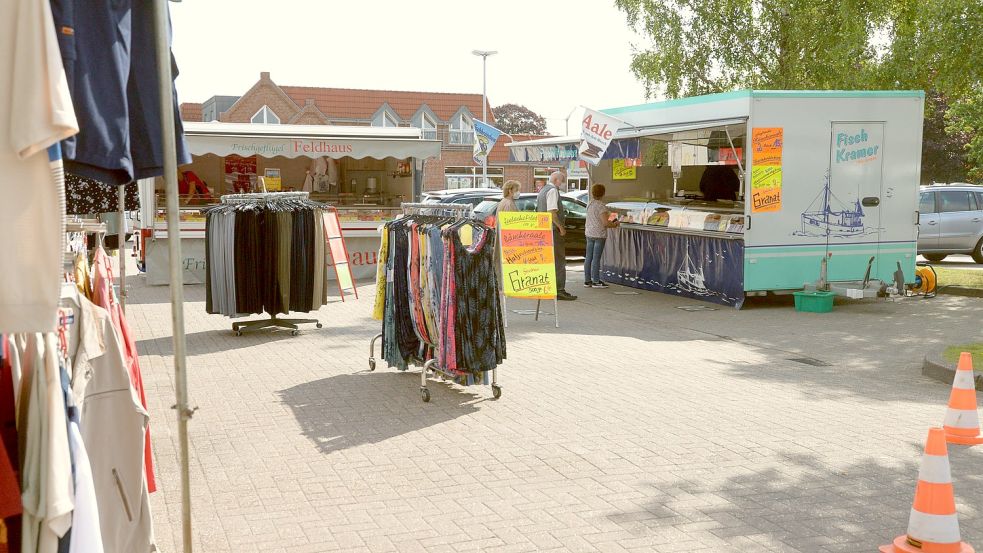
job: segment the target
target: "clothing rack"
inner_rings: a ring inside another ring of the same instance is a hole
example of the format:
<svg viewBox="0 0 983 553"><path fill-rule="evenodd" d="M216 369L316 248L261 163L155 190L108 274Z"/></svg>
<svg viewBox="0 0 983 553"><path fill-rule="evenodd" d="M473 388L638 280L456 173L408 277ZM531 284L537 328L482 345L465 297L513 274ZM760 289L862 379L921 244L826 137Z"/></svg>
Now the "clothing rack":
<svg viewBox="0 0 983 553"><path fill-rule="evenodd" d="M408 366L421 366L420 381L420 390L422 402L430 402L431 394L428 388L428 374L433 373L433 377L439 377L443 380L451 379L453 382L464 375L467 384L479 384L472 381L473 376L456 374L440 366L435 358L424 361L414 356L407 361ZM473 217L473 207L467 204L402 203L403 216L416 214L433 215L445 215L460 219L469 219ZM369 370L374 371L376 367L375 350L376 342L384 337L380 332L371 339L368 362ZM502 389L497 380L497 366L492 369L491 387L494 399L499 399L502 393ZM482 384L487 384L487 374L485 374ZM444 213L421 213L425 211L435 211ZM385 260L379 259L380 263L385 263Z"/></svg>
<svg viewBox="0 0 983 553"><path fill-rule="evenodd" d="M272 201L295 199L309 199L309 192L269 192L267 193L246 193L226 195L221 196L220 200L222 204L245 203L262 203Z"/></svg>

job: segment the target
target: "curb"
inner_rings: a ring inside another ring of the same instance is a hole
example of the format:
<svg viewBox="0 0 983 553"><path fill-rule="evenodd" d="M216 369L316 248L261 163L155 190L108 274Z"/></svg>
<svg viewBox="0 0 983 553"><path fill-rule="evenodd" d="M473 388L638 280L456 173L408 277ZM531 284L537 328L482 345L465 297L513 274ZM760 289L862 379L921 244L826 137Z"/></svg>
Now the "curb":
<svg viewBox="0 0 983 553"><path fill-rule="evenodd" d="M947 362L941 357L941 353L933 353L925 356L922 369L922 374L928 377L942 382L951 385L953 381L955 373L955 366ZM977 373L975 376L975 388L979 391L983 391L983 374Z"/></svg>
<svg viewBox="0 0 983 553"><path fill-rule="evenodd" d="M948 286L943 286L938 289L938 294L952 295L966 297L983 298L983 289L979 288L972 288L954 285L950 285Z"/></svg>

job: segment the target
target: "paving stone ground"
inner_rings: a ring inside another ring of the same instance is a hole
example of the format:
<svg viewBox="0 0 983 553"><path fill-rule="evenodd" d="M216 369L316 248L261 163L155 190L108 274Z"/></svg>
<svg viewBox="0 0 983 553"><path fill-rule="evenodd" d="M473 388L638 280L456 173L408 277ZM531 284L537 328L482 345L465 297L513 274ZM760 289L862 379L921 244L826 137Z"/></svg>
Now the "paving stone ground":
<svg viewBox="0 0 983 553"><path fill-rule="evenodd" d="M510 311L507 361L499 371L504 397L494 401L488 388L431 383L432 402L420 401L418 373L384 368L367 372L368 343L380 326L370 318L373 287L360 287L360 300L328 304L317 315L325 326L294 337L283 331L232 336L229 319L204 313L204 287L185 287L190 398L199 409L190 424L193 517L196 552L448 551L869 552L905 530L927 427L941 423L949 388L919 375L924 352L942 344L979 340L983 301L969 298L849 303L826 315L795 313L788 301L753 302L743 310L681 311L676 306L709 304L631 289L584 290L575 285L583 277L571 264L570 287L581 299L560 305L560 328ZM128 316L136 331L150 407L159 489L152 501L160 551L181 551L181 513L168 288L148 287L131 277ZM952 446L950 453L964 540L983 548L983 452ZM510 310L530 305L510 302Z"/></svg>

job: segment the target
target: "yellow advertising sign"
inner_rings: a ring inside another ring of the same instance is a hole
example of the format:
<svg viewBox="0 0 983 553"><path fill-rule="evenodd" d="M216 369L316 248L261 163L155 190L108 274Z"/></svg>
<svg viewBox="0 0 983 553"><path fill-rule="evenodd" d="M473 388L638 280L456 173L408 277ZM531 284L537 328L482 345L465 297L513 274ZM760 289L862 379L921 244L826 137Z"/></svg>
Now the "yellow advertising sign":
<svg viewBox="0 0 983 553"><path fill-rule="evenodd" d="M551 214L536 212L503 212L498 214L500 230L502 265L503 287L506 296L528 299L554 299L556 295L556 277L553 252L553 243Z"/></svg>
<svg viewBox="0 0 983 553"><path fill-rule="evenodd" d="M782 201L782 164L783 142L783 127L773 128L753 128L751 143L752 163L751 186L752 213L780 211Z"/></svg>
<svg viewBox="0 0 983 553"><path fill-rule="evenodd" d="M613 172L613 180L633 180L637 178L637 167L633 164L626 164L626 159L616 158L612 162Z"/></svg>

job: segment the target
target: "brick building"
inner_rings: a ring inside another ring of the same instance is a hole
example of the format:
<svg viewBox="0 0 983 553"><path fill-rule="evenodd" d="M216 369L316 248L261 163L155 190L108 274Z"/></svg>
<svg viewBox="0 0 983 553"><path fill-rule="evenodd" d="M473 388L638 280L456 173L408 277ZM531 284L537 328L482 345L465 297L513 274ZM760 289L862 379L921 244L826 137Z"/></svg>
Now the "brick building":
<svg viewBox="0 0 983 553"><path fill-rule="evenodd" d="M482 113L482 95L476 94L345 89L277 85L267 72L262 72L258 81L241 96L214 96L202 103L185 103L181 105L181 118L187 121L315 125L382 126L410 126L422 129L424 138L441 140L442 144L440 159L431 158L424 163L424 191L448 188L467 188L476 186L480 181L483 169L472 160L473 136L473 120ZM511 139L504 135L489 154L488 178L499 187L507 179L516 179L523 184L523 190L533 191L535 179L544 179L550 169L509 162L509 151L504 145ZM539 138L527 135L513 136L512 140ZM489 123L494 124L494 115L489 111Z"/></svg>

